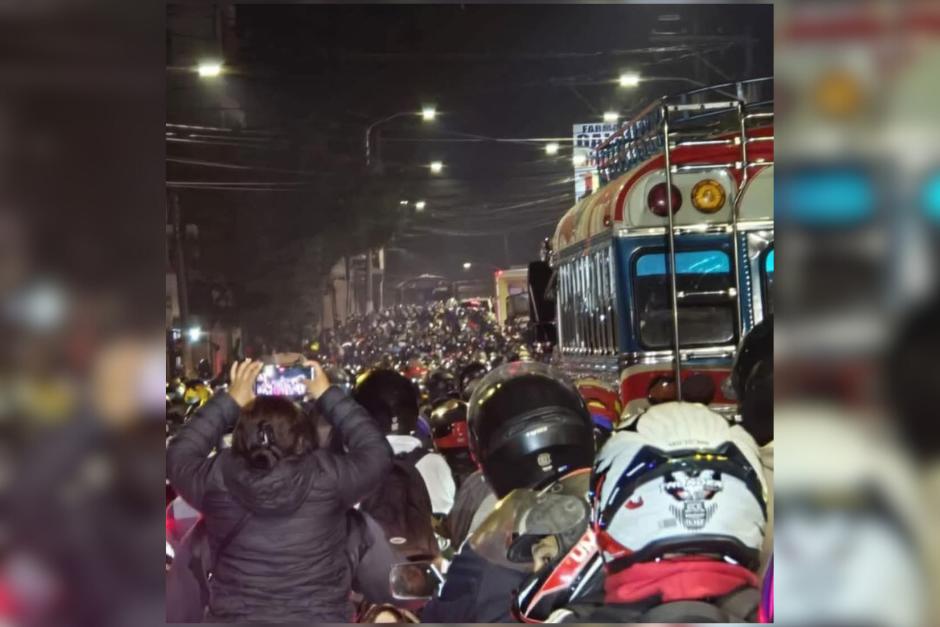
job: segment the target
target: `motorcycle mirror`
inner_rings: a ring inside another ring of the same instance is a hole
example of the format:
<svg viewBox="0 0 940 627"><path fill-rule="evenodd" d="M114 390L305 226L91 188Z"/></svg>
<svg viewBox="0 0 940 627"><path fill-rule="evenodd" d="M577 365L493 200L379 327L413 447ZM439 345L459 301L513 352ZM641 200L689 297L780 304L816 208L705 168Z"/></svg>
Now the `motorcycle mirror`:
<svg viewBox="0 0 940 627"><path fill-rule="evenodd" d="M390 588L393 598L397 600L430 600L438 588L443 582L443 578L437 569L431 561L415 561L410 562L394 564L389 572Z"/></svg>

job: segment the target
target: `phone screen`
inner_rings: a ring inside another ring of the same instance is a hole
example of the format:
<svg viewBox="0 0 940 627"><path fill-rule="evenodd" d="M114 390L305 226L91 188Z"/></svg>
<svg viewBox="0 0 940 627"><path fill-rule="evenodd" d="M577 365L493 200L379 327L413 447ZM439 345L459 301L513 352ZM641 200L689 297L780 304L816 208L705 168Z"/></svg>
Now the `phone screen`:
<svg viewBox="0 0 940 627"><path fill-rule="evenodd" d="M302 366L287 366L265 365L260 373L256 382L255 391L257 395L300 397L304 396L307 392L305 380L312 379L312 368Z"/></svg>

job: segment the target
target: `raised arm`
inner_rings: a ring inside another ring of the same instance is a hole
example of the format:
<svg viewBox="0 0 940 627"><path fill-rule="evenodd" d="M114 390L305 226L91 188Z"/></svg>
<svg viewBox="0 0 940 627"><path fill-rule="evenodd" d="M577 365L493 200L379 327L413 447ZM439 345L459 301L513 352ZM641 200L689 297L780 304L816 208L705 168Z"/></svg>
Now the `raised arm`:
<svg viewBox="0 0 940 627"><path fill-rule="evenodd" d="M172 486L185 501L197 509L201 508L207 480L213 461L209 456L224 434L235 426L241 410L254 396L254 382L263 364L247 361L232 366L232 382L229 393L219 394L208 401L179 432L167 446L166 461L167 476Z"/></svg>
<svg viewBox="0 0 940 627"><path fill-rule="evenodd" d="M307 387L316 400L318 412L337 430L347 450L346 454L334 456L338 496L347 505L353 505L373 491L391 467L392 461L392 450L384 435L365 409L335 386L331 386L319 365L311 363L317 374Z"/></svg>

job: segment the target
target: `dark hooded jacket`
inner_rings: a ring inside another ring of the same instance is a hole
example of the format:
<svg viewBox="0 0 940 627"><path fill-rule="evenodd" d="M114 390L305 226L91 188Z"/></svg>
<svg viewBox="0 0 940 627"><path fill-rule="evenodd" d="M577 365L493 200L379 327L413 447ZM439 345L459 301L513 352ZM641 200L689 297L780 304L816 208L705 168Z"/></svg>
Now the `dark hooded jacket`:
<svg viewBox="0 0 940 627"><path fill-rule="evenodd" d="M322 448L304 456L283 458L270 470L252 469L243 458L226 449L210 457L211 452L224 433L233 429L241 410L229 395L221 393L204 406L167 447L167 477L181 497L204 514L210 545L216 561L210 588L209 618L215 621L306 622L345 622L351 619L350 591L353 571L346 550L346 510L368 494L391 467L392 452L385 438L363 408L333 386L317 402L317 409L340 433L349 452L341 457ZM220 556L214 552L247 513L251 514Z"/></svg>

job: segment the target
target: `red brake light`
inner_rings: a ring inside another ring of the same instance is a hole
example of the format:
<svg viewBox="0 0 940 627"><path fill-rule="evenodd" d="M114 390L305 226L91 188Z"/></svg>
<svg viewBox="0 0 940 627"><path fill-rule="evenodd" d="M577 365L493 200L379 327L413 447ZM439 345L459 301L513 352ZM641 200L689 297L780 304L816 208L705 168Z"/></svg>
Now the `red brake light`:
<svg viewBox="0 0 940 627"><path fill-rule="evenodd" d="M649 191L647 199L649 209L656 215L662 217L666 217L668 209L668 201L666 187L668 186L664 182L656 185ZM678 188L674 185L671 185L671 192L672 210L674 215L679 209L682 202L682 196Z"/></svg>
<svg viewBox="0 0 940 627"><path fill-rule="evenodd" d="M673 377L665 376L657 376L650 383L647 392L647 400L653 405L676 400L677 395L675 381Z"/></svg>

